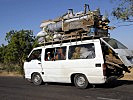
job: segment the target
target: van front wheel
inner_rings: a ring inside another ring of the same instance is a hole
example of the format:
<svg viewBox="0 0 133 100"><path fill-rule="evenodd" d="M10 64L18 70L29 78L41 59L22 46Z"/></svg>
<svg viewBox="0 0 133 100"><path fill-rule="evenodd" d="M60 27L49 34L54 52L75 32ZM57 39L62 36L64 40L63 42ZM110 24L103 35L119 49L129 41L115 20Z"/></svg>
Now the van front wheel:
<svg viewBox="0 0 133 100"><path fill-rule="evenodd" d="M74 83L76 87L83 89L87 88L88 84L88 81L86 77L84 76L86 75L80 74L76 74L74 78Z"/></svg>
<svg viewBox="0 0 133 100"><path fill-rule="evenodd" d="M41 75L37 73L34 73L32 77L32 82L36 85L41 85L43 81Z"/></svg>

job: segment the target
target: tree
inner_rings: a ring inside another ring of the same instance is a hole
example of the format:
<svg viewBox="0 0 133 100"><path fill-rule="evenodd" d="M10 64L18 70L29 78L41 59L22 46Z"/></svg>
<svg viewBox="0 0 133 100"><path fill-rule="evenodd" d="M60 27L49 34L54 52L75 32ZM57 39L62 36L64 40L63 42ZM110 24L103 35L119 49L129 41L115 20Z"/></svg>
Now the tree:
<svg viewBox="0 0 133 100"><path fill-rule="evenodd" d="M4 63L4 58L6 51L6 45L5 47L3 43L0 47L0 63Z"/></svg>
<svg viewBox="0 0 133 100"><path fill-rule="evenodd" d="M112 12L113 16L114 16L118 19L128 22L131 22L132 24L133 20L133 0L111 0L114 1L116 2L114 3L118 2L118 6L114 8Z"/></svg>
<svg viewBox="0 0 133 100"><path fill-rule="evenodd" d="M6 36L5 40L9 43L8 44L6 48L6 53L4 57L4 62L7 64L18 64L22 69L23 63L24 61L27 56L31 50L32 48L33 42L34 44L35 37L33 36L33 32L30 30L25 30L15 31L13 30L11 31L7 33L6 32Z"/></svg>

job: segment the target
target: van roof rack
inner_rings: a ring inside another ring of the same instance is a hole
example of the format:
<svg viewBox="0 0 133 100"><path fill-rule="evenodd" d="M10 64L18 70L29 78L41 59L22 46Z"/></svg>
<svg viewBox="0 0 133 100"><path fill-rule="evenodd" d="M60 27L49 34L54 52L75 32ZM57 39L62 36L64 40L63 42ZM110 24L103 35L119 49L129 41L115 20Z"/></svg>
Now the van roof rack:
<svg viewBox="0 0 133 100"><path fill-rule="evenodd" d="M66 43L70 42L68 43L75 42L86 40L96 39L100 39L102 37L100 36L82 36L84 37L77 36L75 39L75 37L63 39L55 41L54 40L52 41L42 43L40 44L45 46L48 45L58 44L62 45L62 43ZM109 37L108 35L107 37Z"/></svg>

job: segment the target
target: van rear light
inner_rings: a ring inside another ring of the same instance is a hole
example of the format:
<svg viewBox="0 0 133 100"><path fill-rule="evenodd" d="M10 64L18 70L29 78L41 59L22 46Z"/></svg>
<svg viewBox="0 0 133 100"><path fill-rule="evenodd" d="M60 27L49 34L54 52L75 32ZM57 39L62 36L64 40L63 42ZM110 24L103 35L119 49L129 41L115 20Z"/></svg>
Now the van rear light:
<svg viewBox="0 0 133 100"><path fill-rule="evenodd" d="M103 75L106 76L106 64L104 64L102 65L103 69Z"/></svg>

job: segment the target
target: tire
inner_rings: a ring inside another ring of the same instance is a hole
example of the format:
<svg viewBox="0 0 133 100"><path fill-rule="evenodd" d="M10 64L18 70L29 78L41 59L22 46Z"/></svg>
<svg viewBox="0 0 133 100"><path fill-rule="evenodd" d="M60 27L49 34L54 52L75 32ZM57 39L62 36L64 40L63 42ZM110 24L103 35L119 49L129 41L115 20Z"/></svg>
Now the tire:
<svg viewBox="0 0 133 100"><path fill-rule="evenodd" d="M43 81L41 75L38 73L34 73L32 77L32 80L33 84L37 85L41 85Z"/></svg>
<svg viewBox="0 0 133 100"><path fill-rule="evenodd" d="M118 86L118 84L117 77L113 76L112 76L110 77L109 77L105 84L105 87L109 88L113 88L117 86Z"/></svg>
<svg viewBox="0 0 133 100"><path fill-rule="evenodd" d="M87 77L86 79L85 75L81 74L76 74L74 78L74 83L77 88L79 88L83 89L87 88L89 83L88 82Z"/></svg>

